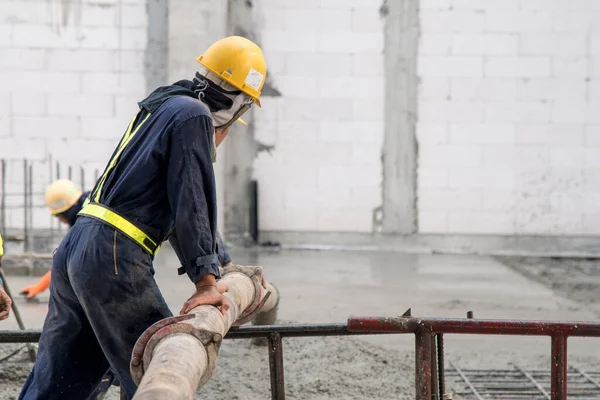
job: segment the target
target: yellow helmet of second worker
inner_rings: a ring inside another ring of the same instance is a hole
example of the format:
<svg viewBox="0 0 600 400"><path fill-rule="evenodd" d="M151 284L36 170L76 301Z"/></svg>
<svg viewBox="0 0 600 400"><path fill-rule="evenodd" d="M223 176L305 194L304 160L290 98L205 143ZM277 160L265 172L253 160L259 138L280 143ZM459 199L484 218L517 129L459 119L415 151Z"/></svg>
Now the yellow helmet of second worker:
<svg viewBox="0 0 600 400"><path fill-rule="evenodd" d="M45 201L52 215L56 215L65 212L74 205L75 205L84 192L70 180L66 179L58 179L49 185L45 193Z"/></svg>
<svg viewBox="0 0 600 400"><path fill-rule="evenodd" d="M231 36L214 42L204 53L195 59L210 71L217 75L222 79L247 95L260 107L260 94L266 78L266 64L263 53L260 47L248 39L238 36Z"/></svg>

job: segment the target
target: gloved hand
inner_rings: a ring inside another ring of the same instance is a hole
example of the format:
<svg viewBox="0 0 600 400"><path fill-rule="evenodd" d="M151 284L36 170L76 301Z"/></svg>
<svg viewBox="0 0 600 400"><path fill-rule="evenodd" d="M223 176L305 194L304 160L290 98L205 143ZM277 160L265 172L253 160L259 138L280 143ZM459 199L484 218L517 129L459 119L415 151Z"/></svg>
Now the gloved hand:
<svg viewBox="0 0 600 400"><path fill-rule="evenodd" d="M25 295L30 299L45 291L49 287L50 283L51 276L51 272L49 271L35 284L27 286L20 291L20 294Z"/></svg>

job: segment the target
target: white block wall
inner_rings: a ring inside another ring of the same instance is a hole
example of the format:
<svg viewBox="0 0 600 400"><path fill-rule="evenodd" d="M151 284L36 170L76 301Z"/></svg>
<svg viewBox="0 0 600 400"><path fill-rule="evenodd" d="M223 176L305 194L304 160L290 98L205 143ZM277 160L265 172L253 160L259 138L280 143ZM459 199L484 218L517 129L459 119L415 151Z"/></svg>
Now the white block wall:
<svg viewBox="0 0 600 400"><path fill-rule="evenodd" d="M554 234L600 234L600 0L421 0L420 20L422 33L419 50L419 116L418 120L419 160L418 198L420 232L429 233Z"/></svg>
<svg viewBox="0 0 600 400"><path fill-rule="evenodd" d="M275 146L271 153L260 153L254 164L254 173L259 182L260 230L364 232L372 231L372 210L381 204L382 169L380 156L383 137L384 86L383 77L383 22L379 16L380 2L369 0L256 0L254 4L259 38L267 57L269 80L283 95L278 98L265 98L262 108L255 113L257 138L262 143Z"/></svg>
<svg viewBox="0 0 600 400"><path fill-rule="evenodd" d="M25 158L34 159L34 192L42 193L50 179L47 160L50 156L62 162L62 177L66 175L67 164L74 166L73 178L79 181L79 166L86 168L86 184L91 187L95 168L102 170L137 107L136 102L142 99L145 93L144 60L147 24L146 5L144 0L83 0L79 1L37 0L0 0L0 159L9 159L8 192L22 193L22 161L14 161ZM7 227L22 227L22 211L14 210L7 214ZM34 222L47 226L46 210L41 210L40 218L34 218ZM22 199L14 197L13 201L18 204ZM35 202L42 202L39 193Z"/></svg>

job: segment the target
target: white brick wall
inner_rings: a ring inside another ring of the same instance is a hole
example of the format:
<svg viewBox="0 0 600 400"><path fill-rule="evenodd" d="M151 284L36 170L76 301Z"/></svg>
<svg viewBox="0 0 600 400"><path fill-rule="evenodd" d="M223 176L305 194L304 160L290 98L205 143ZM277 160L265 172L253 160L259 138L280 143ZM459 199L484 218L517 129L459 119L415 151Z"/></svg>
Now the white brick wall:
<svg viewBox="0 0 600 400"><path fill-rule="evenodd" d="M85 168L86 190L91 187L96 169L102 170L136 108L136 103L145 95L144 56L146 45L147 16L145 1L129 0L62 2L0 0L0 136L0 157L8 160L9 176L8 183L12 192L23 193L22 158L34 160L34 192L41 193L50 180L50 168L48 161L52 158L53 178L56 174L55 161L61 161L61 176L66 177L69 164L73 169L73 178L79 183L80 165ZM22 217L7 218L7 226L20 227ZM34 222L41 227L48 226L50 218L35 218ZM11 210L17 216L23 211Z"/></svg>
<svg viewBox="0 0 600 400"><path fill-rule="evenodd" d="M600 2L584 0L421 0L421 36L419 50L419 106L417 132L419 143L419 224L421 233L550 234L600 234L600 111Z"/></svg>
<svg viewBox="0 0 600 400"><path fill-rule="evenodd" d="M260 228L268 230L368 232L372 230L372 210L381 205L381 149L383 137L384 95L383 62L383 22L379 14L379 3L367 0L277 0L261 0L253 3L259 28L259 40L266 54L270 79L283 96L278 98L266 98L261 109L256 112L257 139L275 146L271 154L261 153L254 163L254 174L259 182L261 207Z"/></svg>

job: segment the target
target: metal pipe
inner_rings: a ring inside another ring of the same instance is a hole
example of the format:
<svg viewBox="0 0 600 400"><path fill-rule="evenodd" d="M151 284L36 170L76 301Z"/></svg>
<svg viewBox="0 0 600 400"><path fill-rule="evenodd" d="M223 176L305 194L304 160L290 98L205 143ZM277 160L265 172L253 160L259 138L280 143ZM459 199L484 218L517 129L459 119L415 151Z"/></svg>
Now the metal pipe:
<svg viewBox="0 0 600 400"><path fill-rule="evenodd" d="M249 267L242 268L232 267L223 276L221 281L228 286L228 291L223 295L229 299L230 307L223 315L215 306L198 306L188 313L189 318L173 316L171 325L165 320L158 323L158 327L152 327L141 336L136 345L132 359L132 378L140 383L134 399L141 400L170 398L175 399L192 399L197 389L203 385L212 375L221 341L230 328L249 307L259 303L263 296L261 283L262 269Z"/></svg>
<svg viewBox="0 0 600 400"><path fill-rule="evenodd" d="M440 333L436 335L437 341L437 351L438 371L438 375L439 393L441 399L446 394L445 384L445 372L444 351L444 347L443 334Z"/></svg>
<svg viewBox="0 0 600 400"><path fill-rule="evenodd" d="M431 355L432 349L431 345L432 341L432 333L424 329L419 329L415 334L415 376L416 400L431 400L432 396L431 380L432 370Z"/></svg>
<svg viewBox="0 0 600 400"><path fill-rule="evenodd" d="M1 172L1 180L2 178L1 187L1 200L0 198L1 204L0 217L1 221L0 226L0 232L6 233L6 216L5 212L6 208L6 162L3 158L0 162Z"/></svg>
<svg viewBox="0 0 600 400"><path fill-rule="evenodd" d="M57 160L56 163L56 180L61 179L60 163ZM63 224L59 222L57 222L57 228L59 232L62 231Z"/></svg>
<svg viewBox="0 0 600 400"><path fill-rule="evenodd" d="M33 237L33 163L30 163L28 171L28 187L29 193L28 198L29 202L28 206L29 210L28 214L29 218L28 223L29 228L28 229L29 236L28 243L29 241L30 250L34 250Z"/></svg>
<svg viewBox="0 0 600 400"><path fill-rule="evenodd" d="M24 165L23 163L24 168L23 185L23 207L24 217L23 226L24 248L24 252L26 253L30 251L28 239L29 235L28 230L28 223L29 219L28 214L28 175L29 177L28 170L28 163L27 159L24 159Z"/></svg>
<svg viewBox="0 0 600 400"><path fill-rule="evenodd" d="M282 339L280 333L271 333L268 338L269 344L269 364L271 384L271 396L272 400L285 400L285 384L284 377L283 354Z"/></svg>
<svg viewBox="0 0 600 400"><path fill-rule="evenodd" d="M433 400L438 400L441 398L440 395L438 382L437 359L437 352L436 339L435 335L431 335L431 356L430 354L431 360L431 389L432 393L431 398Z"/></svg>
<svg viewBox="0 0 600 400"><path fill-rule="evenodd" d="M13 330L5 330L0 332L0 343L37 343L41 335L41 330L23 330L19 331Z"/></svg>
<svg viewBox="0 0 600 400"><path fill-rule="evenodd" d="M49 165L48 174L49 180L48 184L51 184L53 180L53 173L52 166L53 164L52 159L52 155L48 155L48 167ZM50 230L53 236L54 229L55 217L50 214L49 213L50 223Z"/></svg>
<svg viewBox="0 0 600 400"><path fill-rule="evenodd" d="M575 321L571 322L557 321L501 320L466 319L425 318L387 317L349 317L348 322L348 329L353 332L404 333L413 333L416 329L423 328L427 329L434 333L469 334L480 334L550 336L554 335L583 337L588 336L600 336L600 323Z"/></svg>
<svg viewBox="0 0 600 400"><path fill-rule="evenodd" d="M249 189L250 193L249 226L249 232L254 244L258 244L259 240L259 222L258 215L259 211L258 198L258 184L256 180L252 180L250 183L250 187Z"/></svg>
<svg viewBox="0 0 600 400"><path fill-rule="evenodd" d="M563 335L555 335L551 337L551 400L567 400L567 337Z"/></svg>
<svg viewBox="0 0 600 400"><path fill-rule="evenodd" d="M258 326L250 326L232 327L228 332L224 339L247 339L263 337L267 337L272 333L278 333L283 337L303 337L326 336L351 336L364 335L364 333L357 333L347 332L346 324L301 324ZM28 330L24 331L10 330L0 330L0 343L33 343L38 342L41 334L41 330Z"/></svg>

